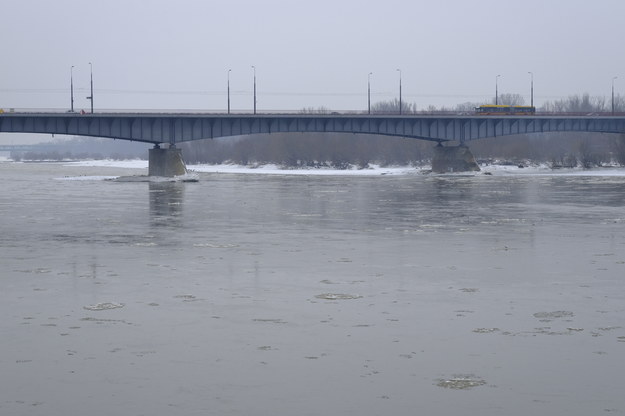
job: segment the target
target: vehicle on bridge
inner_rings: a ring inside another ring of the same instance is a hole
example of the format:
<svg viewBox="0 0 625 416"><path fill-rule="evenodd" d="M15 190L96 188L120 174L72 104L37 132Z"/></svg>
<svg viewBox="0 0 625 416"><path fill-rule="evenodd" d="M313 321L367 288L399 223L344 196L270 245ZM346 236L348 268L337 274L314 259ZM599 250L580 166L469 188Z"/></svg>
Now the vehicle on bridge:
<svg viewBox="0 0 625 416"><path fill-rule="evenodd" d="M476 113L482 115L531 115L535 114L536 110L534 106L505 105L482 105L475 108Z"/></svg>

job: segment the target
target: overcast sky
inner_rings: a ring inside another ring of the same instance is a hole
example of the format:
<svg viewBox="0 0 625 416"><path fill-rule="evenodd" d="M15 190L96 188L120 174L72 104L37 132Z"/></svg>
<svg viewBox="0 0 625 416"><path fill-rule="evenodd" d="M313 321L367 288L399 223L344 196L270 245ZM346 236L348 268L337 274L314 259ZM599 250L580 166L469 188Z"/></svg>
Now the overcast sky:
<svg viewBox="0 0 625 416"><path fill-rule="evenodd" d="M0 108L43 108L70 109L70 67L74 65L75 109L88 108L90 61L93 65L95 111L107 109L189 109L226 110L227 102L227 75L230 68L231 109L244 112L253 109L253 64L256 68L258 110L292 110L323 106L332 110L367 109L367 78L371 71L372 102L397 98L400 68L404 101L416 103L417 108L487 101L494 97L496 75L500 93L520 93L530 104L530 71L534 73L535 105L580 93L610 97L613 76L617 94L625 92L625 0L533 0L505 1L431 0L319 0L309 1L287 0L139 0L3 0L0 17L1 60L0 65Z"/></svg>

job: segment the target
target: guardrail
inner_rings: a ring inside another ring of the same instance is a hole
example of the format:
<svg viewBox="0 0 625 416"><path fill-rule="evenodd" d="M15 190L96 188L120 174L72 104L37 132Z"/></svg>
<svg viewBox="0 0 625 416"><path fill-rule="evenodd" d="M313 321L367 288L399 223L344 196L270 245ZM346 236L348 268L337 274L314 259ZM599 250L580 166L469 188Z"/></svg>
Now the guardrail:
<svg viewBox="0 0 625 416"><path fill-rule="evenodd" d="M314 116L350 116L354 115L369 116L400 116L404 117L411 116L469 116L473 117L486 115L470 111L419 111L406 113L374 111L370 113L366 110L311 111L305 110L257 110L256 114L248 110L233 110L229 112L223 110L205 109L99 109L93 114L152 114L163 115L167 114L182 115L188 114L193 115L231 115L235 116L246 115L291 115ZM549 112L538 112L531 114L515 114L487 115L495 117L517 117L521 118L538 116L553 117L564 117L568 116L579 117L625 117L625 112ZM76 111L72 112L62 108L0 108L0 114L79 114L90 115L90 112Z"/></svg>

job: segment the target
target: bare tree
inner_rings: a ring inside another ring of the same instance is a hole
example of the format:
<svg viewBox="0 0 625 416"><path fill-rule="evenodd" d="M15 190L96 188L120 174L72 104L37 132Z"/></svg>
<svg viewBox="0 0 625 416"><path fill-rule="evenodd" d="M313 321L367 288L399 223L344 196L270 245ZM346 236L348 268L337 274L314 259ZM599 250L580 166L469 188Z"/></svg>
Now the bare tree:
<svg viewBox="0 0 625 416"><path fill-rule="evenodd" d="M474 112L476 107L477 108L481 105L487 104L485 103L470 102L467 102L459 104L454 108L455 111L462 112Z"/></svg>
<svg viewBox="0 0 625 416"><path fill-rule="evenodd" d="M331 113L331 110L324 106L322 106L317 108L311 107L307 107L300 110L300 113L305 114L327 114Z"/></svg>
<svg viewBox="0 0 625 416"><path fill-rule="evenodd" d="M615 112L625 112L625 96L617 95L615 95L614 100L614 108Z"/></svg>
<svg viewBox="0 0 625 416"><path fill-rule="evenodd" d="M514 93L504 93L499 95L497 102L502 105L524 105L525 101L522 95ZM493 105L495 101L493 98Z"/></svg>
<svg viewBox="0 0 625 416"><path fill-rule="evenodd" d="M576 112L581 113L604 112L607 110L605 97L592 97L587 93L580 95L573 95L568 97L567 99L557 100L553 102L547 102L542 108L543 111L552 112Z"/></svg>
<svg viewBox="0 0 625 416"><path fill-rule="evenodd" d="M371 112L379 114L394 114L399 113L400 108L398 99L394 99L394 100L378 102L371 105ZM402 101L401 106L401 112L407 114L416 112L416 104Z"/></svg>
<svg viewBox="0 0 625 416"><path fill-rule="evenodd" d="M616 162L618 162L621 166L625 166L625 134L622 134L613 140L612 148L614 157Z"/></svg>

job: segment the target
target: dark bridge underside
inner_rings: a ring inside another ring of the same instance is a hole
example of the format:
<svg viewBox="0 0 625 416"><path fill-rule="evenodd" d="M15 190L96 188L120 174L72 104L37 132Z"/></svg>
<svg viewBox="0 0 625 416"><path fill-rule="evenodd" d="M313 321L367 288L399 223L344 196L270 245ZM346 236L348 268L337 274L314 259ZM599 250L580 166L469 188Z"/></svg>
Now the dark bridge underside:
<svg viewBox="0 0 625 416"><path fill-rule="evenodd" d="M296 115L272 114L250 115L200 114L129 114L101 113L82 115L75 113L52 114L34 113L0 113L0 132L38 133L102 137L159 144L164 143L176 143L202 139L256 134L322 132L372 134L405 137L439 142L446 141L464 142L484 138L507 135L569 131L615 133L625 133L625 117L597 116L477 116L455 115L349 115L345 114L319 115L300 114Z"/></svg>

